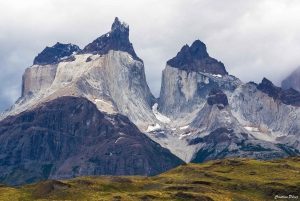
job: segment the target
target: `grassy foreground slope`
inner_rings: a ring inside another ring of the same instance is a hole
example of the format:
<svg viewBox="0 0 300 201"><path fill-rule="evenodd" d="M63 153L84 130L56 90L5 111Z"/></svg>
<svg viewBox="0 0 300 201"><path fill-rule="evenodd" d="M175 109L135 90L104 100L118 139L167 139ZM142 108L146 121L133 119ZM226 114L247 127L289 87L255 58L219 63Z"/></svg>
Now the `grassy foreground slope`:
<svg viewBox="0 0 300 201"><path fill-rule="evenodd" d="M0 200L102 200L112 200L116 201L123 200L141 200L145 201L150 200L204 200L208 201L215 200L234 200L238 201L255 200L274 200L276 195L281 196L294 196L294 200L300 199L300 157L288 157L290 158L280 159L269 161L260 161L248 159L225 159L212 161L201 164L191 164L183 165L162 174L153 177L137 176L94 176L82 177L74 179L59 181L48 180L33 184L16 187L10 187L0 184ZM276 200L287 200L289 199L278 199Z"/></svg>

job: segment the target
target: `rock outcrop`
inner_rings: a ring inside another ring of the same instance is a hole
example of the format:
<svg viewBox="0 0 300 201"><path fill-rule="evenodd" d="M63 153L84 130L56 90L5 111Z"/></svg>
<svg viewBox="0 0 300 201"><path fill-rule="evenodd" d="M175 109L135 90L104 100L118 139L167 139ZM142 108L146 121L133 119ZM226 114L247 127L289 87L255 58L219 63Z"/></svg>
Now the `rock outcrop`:
<svg viewBox="0 0 300 201"><path fill-rule="evenodd" d="M77 45L69 44L64 44L57 42L54 46L50 47L46 47L43 51L36 56L33 63L35 65L42 65L53 64L69 58L72 54L75 54L80 51L80 49Z"/></svg>
<svg viewBox="0 0 300 201"><path fill-rule="evenodd" d="M199 40L197 40L193 42L193 43L190 48L188 45L183 46L176 56L168 61L167 60L167 65L177 68L181 69L179 70L191 71L221 75L228 75L228 73L225 68L224 64L220 62L215 59L211 58L207 52L205 44Z"/></svg>
<svg viewBox="0 0 300 201"><path fill-rule="evenodd" d="M300 92L300 68L299 66L296 70L291 73L291 75L290 75L281 82L281 87L284 89L288 89L292 88Z"/></svg>
<svg viewBox="0 0 300 201"><path fill-rule="evenodd" d="M45 179L63 179L86 175L97 175L101 174L118 175L153 175L161 173L181 164L183 162L169 151L150 139L145 135L126 117L120 114L114 114L110 115L101 112L97 109L96 105L84 98L68 97L61 97L49 102L42 103L37 107L33 109L5 119L0 122L0 177L2 181L9 185L16 185L33 182Z"/></svg>
<svg viewBox="0 0 300 201"><path fill-rule="evenodd" d="M211 105L217 104L217 105L219 109L223 109L224 107L228 105L228 100L226 94L223 93L223 91L217 88L213 88L210 92L208 97L207 102L210 106Z"/></svg>

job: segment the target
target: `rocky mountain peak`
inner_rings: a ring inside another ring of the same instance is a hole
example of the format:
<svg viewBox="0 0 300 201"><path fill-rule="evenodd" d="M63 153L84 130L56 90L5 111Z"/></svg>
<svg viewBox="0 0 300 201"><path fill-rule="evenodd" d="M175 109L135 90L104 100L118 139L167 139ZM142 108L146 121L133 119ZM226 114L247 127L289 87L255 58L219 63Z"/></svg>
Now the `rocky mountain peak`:
<svg viewBox="0 0 300 201"><path fill-rule="evenodd" d="M128 31L129 33L129 25L124 22L121 22L117 16L115 19L115 20L112 25L111 30L112 31L117 30L115 29L120 29L120 31L124 32Z"/></svg>
<svg viewBox="0 0 300 201"><path fill-rule="evenodd" d="M101 36L85 47L84 48L80 53L84 54L85 53L99 54L102 55L107 54L110 50L121 51L129 53L135 60L142 61L136 54L132 45L130 42L129 37L129 27L126 23L121 21L116 17L112 25L111 30L111 31Z"/></svg>
<svg viewBox="0 0 300 201"><path fill-rule="evenodd" d="M35 57L33 64L36 65L43 65L52 64L60 61L64 59L65 59L73 54L74 54L81 50L80 49L78 46L70 43L68 44L64 44L57 42L54 46L50 47L47 46L44 50Z"/></svg>
<svg viewBox="0 0 300 201"><path fill-rule="evenodd" d="M206 45L202 42L199 40L197 40L193 42L193 43L190 47L187 45L183 46L176 56L168 61L167 60L167 65L172 66L170 67L178 68L181 70L189 71L193 71L213 74L226 75L228 74L223 63L219 62L215 59L211 58L207 52Z"/></svg>
<svg viewBox="0 0 300 201"><path fill-rule="evenodd" d="M218 104L217 105L217 106L220 110L224 108L224 107L228 105L228 99L226 95L221 89L217 88L212 88L207 99L207 103L210 105Z"/></svg>
<svg viewBox="0 0 300 201"><path fill-rule="evenodd" d="M209 56L206 49L206 45L202 42L199 40L197 40L193 42L193 43L190 48L187 44L182 47L180 51L180 52L177 53L176 57L173 58L167 62L167 64L173 67L180 67L185 64L189 64L193 63L193 60L196 59L200 60L203 59L208 58Z"/></svg>
<svg viewBox="0 0 300 201"><path fill-rule="evenodd" d="M262 81L257 87L257 89L267 94L275 100L279 99L283 103L288 105L299 106L300 106L300 93L296 90L292 88L285 90L281 88L276 86L269 80L265 78L264 77Z"/></svg>

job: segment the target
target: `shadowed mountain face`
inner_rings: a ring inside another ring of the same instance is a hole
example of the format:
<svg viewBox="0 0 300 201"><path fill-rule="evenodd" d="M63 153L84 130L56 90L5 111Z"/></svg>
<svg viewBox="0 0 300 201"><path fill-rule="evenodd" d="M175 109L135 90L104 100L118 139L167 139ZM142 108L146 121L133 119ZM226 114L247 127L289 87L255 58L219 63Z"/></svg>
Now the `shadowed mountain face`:
<svg viewBox="0 0 300 201"><path fill-rule="evenodd" d="M295 70L287 77L281 82L281 86L283 89L287 89L292 88L298 90L296 91L300 91L300 67L299 67Z"/></svg>
<svg viewBox="0 0 300 201"><path fill-rule="evenodd" d="M43 51L36 56L33 63L35 65L44 65L56 63L61 61L74 54L81 50L80 49L77 45L69 44L64 44L57 42L54 46L50 47L46 47Z"/></svg>
<svg viewBox="0 0 300 201"><path fill-rule="evenodd" d="M129 40L129 27L126 23L122 22L116 17L114 23L112 24L111 31L103 35L95 40L91 43L86 46L80 53L83 54L90 53L103 55L108 53L110 50L121 51L129 53L133 58L139 61L141 61L141 59L137 57L137 56L132 45Z"/></svg>
<svg viewBox="0 0 300 201"><path fill-rule="evenodd" d="M40 105L33 110L27 111L15 116L7 118L0 122L0 180L10 185L18 185L24 183L29 183L45 179L59 179L70 178L85 175L105 174L114 175L154 175L168 170L182 163L181 160L140 132L136 126L126 117L120 114L112 115L108 115L99 111L93 103L84 98L66 97L62 97Z"/></svg>
<svg viewBox="0 0 300 201"><path fill-rule="evenodd" d="M223 75L228 75L228 74L223 63L217 61L209 56L206 50L206 45L202 42L199 40L197 40L193 42L193 43L190 48L188 45L183 46L176 56L168 61L167 60L167 65L173 67L181 69L179 70L193 71L207 73Z"/></svg>

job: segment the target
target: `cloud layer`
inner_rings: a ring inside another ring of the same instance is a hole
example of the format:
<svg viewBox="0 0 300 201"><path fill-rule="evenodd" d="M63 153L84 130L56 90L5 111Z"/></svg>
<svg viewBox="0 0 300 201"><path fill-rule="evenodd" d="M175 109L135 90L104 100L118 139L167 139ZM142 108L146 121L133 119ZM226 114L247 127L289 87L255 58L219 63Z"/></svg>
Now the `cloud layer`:
<svg viewBox="0 0 300 201"><path fill-rule="evenodd" d="M162 1L154 0L129 0L125 1L117 0L104 0L100 1L86 0L66 0L62 1L56 0L15 0L1 2L0 23L1 30L0 35L0 112L6 109L13 104L21 94L21 86L22 74L27 67L31 66L35 56L47 46L52 46L57 42L77 44L82 48L87 44L110 30L111 24L116 16L130 25L130 39L138 56L144 61L148 83L155 96L159 96L161 77L161 72L164 68L167 61L176 55L183 45L190 44L198 38L206 44L210 56L224 63L228 72L246 82L251 81L260 82L263 77L267 77L277 85L300 64L300 11L300 2L296 0L265 0L255 1L247 0L243 1L237 0L226 1L222 0L211 1L207 0L166 0Z"/></svg>

